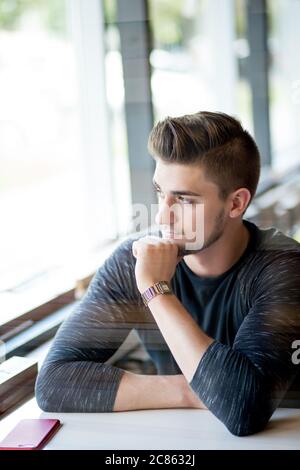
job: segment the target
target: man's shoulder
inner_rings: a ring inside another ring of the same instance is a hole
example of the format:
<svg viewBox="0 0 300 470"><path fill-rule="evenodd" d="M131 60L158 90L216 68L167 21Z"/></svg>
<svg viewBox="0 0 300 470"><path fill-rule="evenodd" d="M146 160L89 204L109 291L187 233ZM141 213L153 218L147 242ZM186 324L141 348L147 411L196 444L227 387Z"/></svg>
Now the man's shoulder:
<svg viewBox="0 0 300 470"><path fill-rule="evenodd" d="M256 226L253 228L256 233L256 242L254 247L249 254L239 273L240 288L245 298L247 298L251 304L257 296L264 295L274 296L277 300L285 295L291 296L291 291L295 292L295 287L300 282L300 244L295 240L274 227L263 229Z"/></svg>
<svg viewBox="0 0 300 470"><path fill-rule="evenodd" d="M258 247L259 250L268 252L271 251L271 252L275 251L281 253L293 251L291 252L300 252L300 243L293 238L285 234L276 227L272 227L265 229L261 229L257 227L258 231L260 235L260 243Z"/></svg>
<svg viewBox="0 0 300 470"><path fill-rule="evenodd" d="M270 256L274 255L278 255L286 253L300 253L300 243L293 238L285 234L276 227L262 228L251 222L246 220L244 221L246 225L250 231L253 238L252 249L253 255L259 255L263 259L264 255Z"/></svg>
<svg viewBox="0 0 300 470"><path fill-rule="evenodd" d="M248 228L251 223L251 229L254 240L252 249L240 274L240 280L248 282L249 278L262 279L267 276L269 279L273 278L274 280L284 272L289 273L299 274L300 256L300 244L294 239L285 234L276 227L260 228L247 220Z"/></svg>

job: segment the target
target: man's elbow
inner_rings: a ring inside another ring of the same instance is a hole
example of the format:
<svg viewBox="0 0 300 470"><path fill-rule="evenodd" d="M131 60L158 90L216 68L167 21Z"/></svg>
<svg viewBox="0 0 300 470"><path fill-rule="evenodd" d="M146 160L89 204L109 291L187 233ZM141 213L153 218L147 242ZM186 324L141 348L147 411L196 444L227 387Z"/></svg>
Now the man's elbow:
<svg viewBox="0 0 300 470"><path fill-rule="evenodd" d="M248 423L240 422L232 426L227 426L227 428L230 432L232 434L235 436L239 437L243 437L255 434L261 431L263 431L266 426L268 421L262 425L249 425Z"/></svg>
<svg viewBox="0 0 300 470"><path fill-rule="evenodd" d="M36 391L36 400L39 407L42 411L47 412L57 412L59 411L56 406L52 406L54 405L47 399L47 397L42 396L38 393Z"/></svg>
<svg viewBox="0 0 300 470"><path fill-rule="evenodd" d="M264 430L268 423L270 418L271 414L266 412L267 407L264 409L256 410L251 410L246 408L244 413L237 414L234 419L230 420L230 422L224 423L231 434L238 437L242 437L251 435L255 434Z"/></svg>
<svg viewBox="0 0 300 470"><path fill-rule="evenodd" d="M61 411L60 408L60 401L55 395L53 384L50 385L48 378L49 376L46 370L42 368L41 372L38 374L37 379L35 385L35 395L36 401L39 407L45 412L57 412Z"/></svg>

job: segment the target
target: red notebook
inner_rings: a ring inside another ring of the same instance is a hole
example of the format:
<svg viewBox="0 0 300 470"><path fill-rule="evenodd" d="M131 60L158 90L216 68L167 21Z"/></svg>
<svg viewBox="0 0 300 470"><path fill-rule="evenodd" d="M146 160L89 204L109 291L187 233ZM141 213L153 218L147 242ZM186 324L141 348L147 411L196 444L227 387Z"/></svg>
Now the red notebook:
<svg viewBox="0 0 300 470"><path fill-rule="evenodd" d="M61 424L59 419L25 419L20 421L4 439L0 444L0 450L39 450L45 445L59 428Z"/></svg>

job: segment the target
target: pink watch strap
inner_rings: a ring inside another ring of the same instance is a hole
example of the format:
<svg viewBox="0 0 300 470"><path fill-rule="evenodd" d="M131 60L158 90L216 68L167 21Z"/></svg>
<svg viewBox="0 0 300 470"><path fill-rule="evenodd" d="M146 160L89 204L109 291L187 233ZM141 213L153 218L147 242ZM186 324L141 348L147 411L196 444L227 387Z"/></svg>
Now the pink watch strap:
<svg viewBox="0 0 300 470"><path fill-rule="evenodd" d="M155 297L160 294L172 294L172 291L167 281L159 281L153 285L148 288L142 295L143 303L144 301L145 306L148 306L148 303Z"/></svg>

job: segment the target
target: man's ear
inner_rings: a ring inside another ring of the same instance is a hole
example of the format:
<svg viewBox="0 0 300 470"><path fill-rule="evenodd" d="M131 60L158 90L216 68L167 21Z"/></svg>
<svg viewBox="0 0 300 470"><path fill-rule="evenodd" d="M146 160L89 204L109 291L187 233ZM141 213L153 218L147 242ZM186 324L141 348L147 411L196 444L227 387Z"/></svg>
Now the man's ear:
<svg viewBox="0 0 300 470"><path fill-rule="evenodd" d="M248 206L249 202L251 199L251 195L250 191L246 188L239 188L231 194L230 199L230 210L229 215L232 219L238 217L243 214Z"/></svg>

